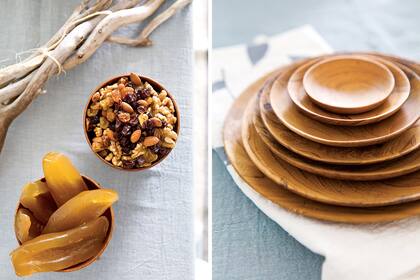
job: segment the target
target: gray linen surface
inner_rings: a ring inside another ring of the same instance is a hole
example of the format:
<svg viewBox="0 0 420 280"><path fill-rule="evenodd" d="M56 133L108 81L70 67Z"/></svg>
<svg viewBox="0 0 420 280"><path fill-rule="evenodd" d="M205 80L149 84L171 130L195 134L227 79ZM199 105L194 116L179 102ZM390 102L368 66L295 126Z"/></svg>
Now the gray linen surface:
<svg viewBox="0 0 420 280"><path fill-rule="evenodd" d="M1 191L0 202L2 209L0 213L0 279L15 279L8 253L17 246L13 229L13 218L20 191L25 183L43 176L41 161L44 154L49 151L59 151L68 155L81 172L97 179L101 185L119 191L120 199L115 206L116 224L113 238L100 260L84 270L73 273L57 273L41 274L31 279L193 279L192 142L191 100L192 96L192 56L191 11L188 7L158 29L152 36L155 43L151 48L133 48L106 43L84 64L57 78L51 78L46 88L47 94L40 96L11 126L1 158L0 165ZM181 110L181 135L175 149L165 161L148 172L121 172L106 166L92 153L84 138L82 126L82 112L89 93L101 82L109 77L130 71L136 71L161 81L175 96ZM39 46L46 41L61 25L79 2L78 0L66 1L29 1L1 0L0 5L0 59L13 58L15 53ZM135 34L138 29L137 25L124 30L124 34Z"/></svg>

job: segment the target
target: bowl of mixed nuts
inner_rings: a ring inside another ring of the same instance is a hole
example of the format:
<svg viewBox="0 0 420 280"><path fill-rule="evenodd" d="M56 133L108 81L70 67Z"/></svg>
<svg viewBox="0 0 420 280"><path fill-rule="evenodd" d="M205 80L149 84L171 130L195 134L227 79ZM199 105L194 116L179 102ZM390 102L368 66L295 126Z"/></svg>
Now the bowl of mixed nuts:
<svg viewBox="0 0 420 280"><path fill-rule="evenodd" d="M171 151L175 146L180 128L180 119L178 107L173 97L161 84L147 77L141 76L135 73L131 73L112 78L99 85L90 96L84 112L84 128L86 139L92 150L102 161L115 168L132 171L144 170L154 166L161 162Z"/></svg>

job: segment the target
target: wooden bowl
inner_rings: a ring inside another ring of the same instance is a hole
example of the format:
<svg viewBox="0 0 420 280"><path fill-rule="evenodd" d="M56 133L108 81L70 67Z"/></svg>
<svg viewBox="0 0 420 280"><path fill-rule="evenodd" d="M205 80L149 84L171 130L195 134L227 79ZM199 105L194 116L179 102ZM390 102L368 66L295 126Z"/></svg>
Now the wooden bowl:
<svg viewBox="0 0 420 280"><path fill-rule="evenodd" d="M305 73L309 68L320 60L319 58L311 60L306 64L298 68L293 74L289 80L288 85L288 92L295 105L306 115L314 119L324 123L343 126L358 126L378 122L389 117L398 111L408 98L410 93L410 82L404 72L395 64L391 61L370 55L365 55L384 64L393 74L395 81L395 85L390 95L383 104L369 111L358 114L345 114L347 115L333 113L325 110L313 103L305 91L303 84L303 77ZM272 106L280 106L277 104L272 104Z"/></svg>
<svg viewBox="0 0 420 280"><path fill-rule="evenodd" d="M308 95L314 103L329 111L340 114L354 114L366 112L381 105L388 97L391 93L394 87L395 82L394 77L389 69L382 64L374 60L365 57L343 56L339 56L322 60L309 68L304 75L303 82L304 87Z"/></svg>
<svg viewBox="0 0 420 280"><path fill-rule="evenodd" d="M135 168L129 169L116 166L106 160L93 150L91 140L90 140L86 125L87 111L92 101L91 100L92 96L100 89L106 86L117 82L121 78L125 77L129 78L130 73L128 73L111 78L102 83L94 89L94 90L90 95L84 110L83 117L83 128L86 140L93 153L105 164L119 170L130 171L142 171L153 167L163 161L170 153L172 149L165 155L154 162L150 166L139 168ZM180 127L180 115L179 108L173 96L163 85L156 81L148 77L144 76L138 75L142 80L147 82L157 91L165 90L172 101L175 108L175 113L177 120L174 130L178 135L179 139Z"/></svg>
<svg viewBox="0 0 420 280"><path fill-rule="evenodd" d="M106 238L103 244L102 248L97 255L88 260L78 264L62 270L56 272L71 272L79 270L84 268L88 266L94 262L99 259L99 258L103 253L107 247L112 237L113 232L115 225L114 212L111 206L110 208L106 210L102 216L105 216L109 222L109 226ZM90 178L86 176L82 175L82 177L87 186L89 190L101 189L101 186L97 182ZM16 209L15 214L15 220L18 210L21 208L26 208L19 202ZM22 244L17 237L16 233L15 231L16 239L21 246ZM45 176L39 180L45 182L46 182Z"/></svg>

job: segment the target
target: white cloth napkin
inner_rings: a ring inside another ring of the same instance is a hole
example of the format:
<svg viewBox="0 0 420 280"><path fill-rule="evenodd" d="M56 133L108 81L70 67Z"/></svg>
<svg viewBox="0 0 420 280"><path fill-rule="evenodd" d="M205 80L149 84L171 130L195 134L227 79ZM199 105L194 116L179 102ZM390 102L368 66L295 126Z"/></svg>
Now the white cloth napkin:
<svg viewBox="0 0 420 280"><path fill-rule="evenodd" d="M248 184L241 179L229 162L225 161L228 170L242 192L254 202L257 207L309 249L324 256L325 260L322 270L322 280L350 279L368 280L401 279L420 279L420 216L391 223L364 225L352 225L324 222L294 214L274 204L254 191ZM304 26L270 38L260 38L256 44L249 46L242 45L214 50L213 58L213 149L225 160L221 131L225 115L235 97L250 83L261 75L279 66L291 61L296 57L303 57L324 54L332 51L328 45L311 26Z"/></svg>

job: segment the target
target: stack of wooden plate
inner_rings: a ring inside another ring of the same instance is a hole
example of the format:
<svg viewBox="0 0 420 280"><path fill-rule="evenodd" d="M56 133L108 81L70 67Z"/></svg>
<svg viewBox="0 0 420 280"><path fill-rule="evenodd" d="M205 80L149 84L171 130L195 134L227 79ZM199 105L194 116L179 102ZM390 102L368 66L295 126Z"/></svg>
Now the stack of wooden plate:
<svg viewBox="0 0 420 280"><path fill-rule="evenodd" d="M235 102L227 116L224 129L225 150L231 163L243 180L258 193L275 203L291 211L307 216L329 221L356 223L385 222L420 214L420 125L418 121L420 114L420 66L413 62L394 57L368 53L354 53L319 57L296 62L262 77L247 88Z"/></svg>

